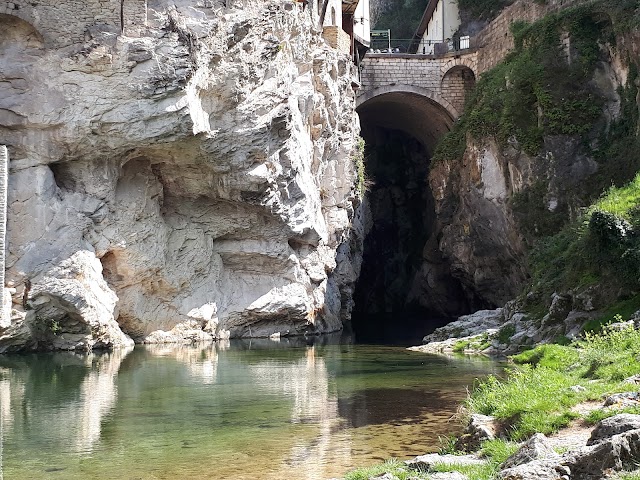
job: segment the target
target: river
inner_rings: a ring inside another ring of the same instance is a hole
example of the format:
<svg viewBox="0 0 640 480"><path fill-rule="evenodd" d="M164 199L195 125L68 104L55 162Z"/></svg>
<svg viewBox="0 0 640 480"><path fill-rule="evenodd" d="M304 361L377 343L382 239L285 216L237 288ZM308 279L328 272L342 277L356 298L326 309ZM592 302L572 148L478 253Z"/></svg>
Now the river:
<svg viewBox="0 0 640 480"><path fill-rule="evenodd" d="M301 340L224 342L207 346L144 346L102 354L60 353L0 356L0 480L53 479L111 479L154 480L158 479L319 480L342 476L346 471L392 457L405 458L435 450L439 437L455 431L458 423L450 419L476 378L499 372L500 365L489 360L465 358L448 359L408 351L401 347L345 344L321 338L307 343Z"/></svg>

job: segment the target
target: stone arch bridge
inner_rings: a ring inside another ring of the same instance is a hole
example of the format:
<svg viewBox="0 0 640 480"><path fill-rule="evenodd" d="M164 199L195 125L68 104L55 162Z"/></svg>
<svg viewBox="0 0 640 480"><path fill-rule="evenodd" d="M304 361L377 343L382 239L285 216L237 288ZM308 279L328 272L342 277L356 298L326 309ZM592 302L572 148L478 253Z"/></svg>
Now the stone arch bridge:
<svg viewBox="0 0 640 480"><path fill-rule="evenodd" d="M473 88L478 74L478 50L454 52L441 56L414 54L368 54L363 61L361 73L361 87L358 92L357 107L362 118L383 128L402 130L421 141L431 154L440 137L450 129L453 123L462 113L466 96Z"/></svg>

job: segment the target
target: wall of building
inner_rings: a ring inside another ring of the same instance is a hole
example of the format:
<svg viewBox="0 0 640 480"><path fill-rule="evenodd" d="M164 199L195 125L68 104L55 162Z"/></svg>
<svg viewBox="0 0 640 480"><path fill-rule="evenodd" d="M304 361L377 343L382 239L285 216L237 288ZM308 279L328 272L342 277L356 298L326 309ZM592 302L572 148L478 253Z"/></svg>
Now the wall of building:
<svg viewBox="0 0 640 480"><path fill-rule="evenodd" d="M430 54L434 54L434 43L442 43L451 38L458 29L460 25L460 19L457 0L439 0L437 4L436 8L424 34L421 42L418 48L418 53Z"/></svg>
<svg viewBox="0 0 640 480"><path fill-rule="evenodd" d="M360 0L354 16L354 35L359 39L364 41L368 45L371 39L370 34L371 27L370 20L370 0Z"/></svg>
<svg viewBox="0 0 640 480"><path fill-rule="evenodd" d="M341 0L329 0L329 2L326 13L323 26L342 26L342 4ZM335 16L332 15L332 12L335 12ZM320 1L320 5L322 4Z"/></svg>
<svg viewBox="0 0 640 480"><path fill-rule="evenodd" d="M107 25L119 30L123 28L121 17L125 18L125 27L140 26L146 22L146 0L118 0L40 0L36 3L31 0L0 1L0 13L18 17L28 22L35 27L44 38L46 46L53 47L62 47L83 42L85 38L85 32L90 25Z"/></svg>

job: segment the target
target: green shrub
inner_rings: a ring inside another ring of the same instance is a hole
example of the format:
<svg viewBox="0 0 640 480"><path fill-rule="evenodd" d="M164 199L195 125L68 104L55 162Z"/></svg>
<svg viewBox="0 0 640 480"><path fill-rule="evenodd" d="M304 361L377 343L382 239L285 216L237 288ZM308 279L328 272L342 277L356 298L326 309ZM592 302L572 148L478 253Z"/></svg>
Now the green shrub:
<svg viewBox="0 0 640 480"><path fill-rule="evenodd" d="M510 340L512 336L516 333L516 329L514 325L511 324L503 326L499 331L497 337L499 342L503 344L507 344Z"/></svg>

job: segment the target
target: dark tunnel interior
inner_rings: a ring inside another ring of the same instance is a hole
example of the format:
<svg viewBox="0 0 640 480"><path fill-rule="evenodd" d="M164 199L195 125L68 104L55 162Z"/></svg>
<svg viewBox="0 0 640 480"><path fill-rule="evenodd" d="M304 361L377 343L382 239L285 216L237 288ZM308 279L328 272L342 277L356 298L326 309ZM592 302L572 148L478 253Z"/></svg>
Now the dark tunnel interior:
<svg viewBox="0 0 640 480"><path fill-rule="evenodd" d="M351 327L358 342L375 343L416 344L428 333L472 309L459 281L453 277L446 259L442 258L438 246L438 223L433 196L428 181L430 157L439 138L450 129L452 120L446 111L432 101L413 94L392 93L371 99L358 108L365 144L365 163L368 187L363 208L370 229L364 243L363 264L355 292Z"/></svg>

